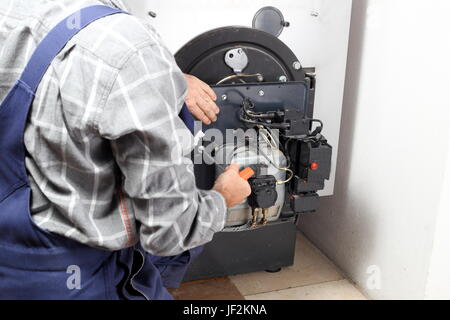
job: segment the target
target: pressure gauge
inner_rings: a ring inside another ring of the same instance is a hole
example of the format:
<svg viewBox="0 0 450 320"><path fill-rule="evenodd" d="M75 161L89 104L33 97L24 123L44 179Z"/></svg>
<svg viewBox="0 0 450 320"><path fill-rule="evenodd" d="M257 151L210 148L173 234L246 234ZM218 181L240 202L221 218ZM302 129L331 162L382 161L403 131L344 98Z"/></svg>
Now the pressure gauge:
<svg viewBox="0 0 450 320"><path fill-rule="evenodd" d="M253 21L253 28L256 29L261 30L268 33L273 35L273 36L277 37L281 34L285 27L289 27L290 23L285 20L282 12L278 9L272 6L268 6L260 9L255 15Z"/></svg>

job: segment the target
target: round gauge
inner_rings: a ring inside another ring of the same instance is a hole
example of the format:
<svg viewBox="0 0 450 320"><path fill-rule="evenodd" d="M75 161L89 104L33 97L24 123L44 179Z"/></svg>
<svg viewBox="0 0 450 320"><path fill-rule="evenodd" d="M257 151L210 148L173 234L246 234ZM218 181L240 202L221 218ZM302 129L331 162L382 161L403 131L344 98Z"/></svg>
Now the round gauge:
<svg viewBox="0 0 450 320"><path fill-rule="evenodd" d="M281 34L285 27L288 27L290 24L284 20L282 12L278 9L272 6L268 6L260 9L255 15L253 21L253 28L266 32L273 35L273 36L277 37Z"/></svg>

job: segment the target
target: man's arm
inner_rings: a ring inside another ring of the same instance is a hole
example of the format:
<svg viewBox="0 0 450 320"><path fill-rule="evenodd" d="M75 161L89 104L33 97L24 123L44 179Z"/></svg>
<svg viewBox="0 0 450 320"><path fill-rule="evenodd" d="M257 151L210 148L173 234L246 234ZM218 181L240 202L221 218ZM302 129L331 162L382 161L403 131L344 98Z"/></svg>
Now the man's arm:
<svg viewBox="0 0 450 320"><path fill-rule="evenodd" d="M191 160L183 155L183 147L189 150L189 145L183 137L193 137L178 116L186 94L186 83L183 75L176 65L172 56L163 46L153 45L142 46L137 52L133 53L120 71L106 103L104 111L99 117L99 130L104 138L111 140L112 151L123 179L122 189L137 220L141 223L140 238L142 246L150 253L161 256L172 256L209 242L215 233L222 230L224 226L227 203L234 204L244 200L251 192L247 182L236 179L237 169L231 170L216 185L216 191L202 191L197 189Z"/></svg>

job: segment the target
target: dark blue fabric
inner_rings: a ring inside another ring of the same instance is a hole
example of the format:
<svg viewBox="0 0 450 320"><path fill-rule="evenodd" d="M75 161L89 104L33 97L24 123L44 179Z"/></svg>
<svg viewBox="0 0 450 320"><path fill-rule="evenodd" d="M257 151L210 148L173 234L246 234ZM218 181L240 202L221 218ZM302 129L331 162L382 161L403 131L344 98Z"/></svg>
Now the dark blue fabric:
<svg viewBox="0 0 450 320"><path fill-rule="evenodd" d="M185 104L184 104L180 114L180 117L191 132L192 133L194 133L194 129L195 123L194 117L192 115Z"/></svg>
<svg viewBox="0 0 450 320"><path fill-rule="evenodd" d="M20 78L0 106L0 299L168 299L172 298L165 288L163 282L178 285L182 278L189 262L198 250L170 258L158 258L147 253L138 245L134 247L114 252L92 248L66 238L51 233L38 227L32 220L29 209L31 192L25 165L25 150L23 138L27 117L39 84L52 61L70 39L78 32L92 22L106 16L124 12L105 6L93 6L81 10L58 24L39 45ZM81 279L80 288L71 288L70 283L73 267L79 268ZM73 22L80 22L79 28L73 28Z"/></svg>
<svg viewBox="0 0 450 320"><path fill-rule="evenodd" d="M203 251L204 247L203 246L191 250L184 253L180 255L172 257L158 257L150 255L148 256L152 262L158 270L161 276L163 283L166 288L178 288L180 285L191 262L197 258Z"/></svg>

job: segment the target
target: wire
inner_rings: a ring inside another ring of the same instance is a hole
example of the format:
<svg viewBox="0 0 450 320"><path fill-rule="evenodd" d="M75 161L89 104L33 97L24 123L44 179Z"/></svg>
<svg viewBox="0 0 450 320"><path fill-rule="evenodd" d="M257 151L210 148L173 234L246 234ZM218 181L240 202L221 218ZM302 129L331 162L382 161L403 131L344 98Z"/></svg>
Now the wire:
<svg viewBox="0 0 450 320"><path fill-rule="evenodd" d="M249 110L249 108L254 108L254 103L247 96L243 101L241 107L240 116L240 120L245 123L257 126L263 125L264 126L272 129L276 129L285 130L290 128L290 124L286 123L270 123L266 121L259 121L262 120L271 120L276 118L278 114L282 115L282 112L278 112L256 113Z"/></svg>
<svg viewBox="0 0 450 320"><path fill-rule="evenodd" d="M289 164L286 168L281 168L277 165L273 162L275 162L274 157L274 150L279 152L287 159L286 155L278 146L273 144L275 140L273 136L270 132L270 131L265 128L261 128L260 131L260 135L263 131L264 133L262 136L265 140L267 144L271 147L272 161L270 161L267 154L261 150L259 150L272 165L279 170L284 171L290 173L290 177L287 180L283 181L277 181L277 184L285 184L291 181L295 175L293 171L289 168ZM270 137L271 141L269 141L268 137ZM278 144L279 146L279 141Z"/></svg>
<svg viewBox="0 0 450 320"><path fill-rule="evenodd" d="M260 126L260 133L262 129L262 133L263 132L270 138L271 142L269 142L275 149L279 149L278 146L280 145L280 141L275 139L272 134L271 131L264 127L265 126Z"/></svg>
<svg viewBox="0 0 450 320"><path fill-rule="evenodd" d="M241 74L241 73L239 74L231 75L226 77L219 81L216 85L219 85L224 83L230 80L237 79L238 79L243 83L247 83L241 78L258 77L258 79L262 79L264 78L262 74L261 73L251 74Z"/></svg>
<svg viewBox="0 0 450 320"><path fill-rule="evenodd" d="M320 134L321 134L321 133L323 129L324 125L322 121L318 119L311 119L310 122L312 123L317 122L315 123L319 123L319 126L309 135L313 136L316 136Z"/></svg>
<svg viewBox="0 0 450 320"><path fill-rule="evenodd" d="M245 113L245 109L243 108L241 108L240 115L240 120L245 123L257 126L261 126L261 125L268 128L275 129L285 130L290 128L290 125L286 123L269 123L256 120L249 119L244 117L243 112Z"/></svg>
<svg viewBox="0 0 450 320"><path fill-rule="evenodd" d="M220 85L230 80L236 79L237 78L241 83L245 84L246 82L242 79L236 75L232 75L232 76L225 77L225 78L221 80L217 83L216 84L216 85Z"/></svg>
<svg viewBox="0 0 450 320"><path fill-rule="evenodd" d="M262 125L269 128L274 129L279 129L284 130L289 128L290 127L289 124L282 124L274 123L276 124L270 123L264 123L259 121L251 120L244 118L241 113L240 118L240 120L245 123L250 124L257 126Z"/></svg>
<svg viewBox="0 0 450 320"><path fill-rule="evenodd" d="M294 173L290 168L282 168L275 164L273 160L269 158L269 157L264 151L260 150L259 150L262 155L277 169L281 171L285 171L289 173L290 173L290 177L286 180L283 181L279 180L277 182L278 185L286 184L290 182L293 178L295 174ZM278 151L284 155L282 151L278 149ZM272 155L273 157L273 152Z"/></svg>
<svg viewBox="0 0 450 320"><path fill-rule="evenodd" d="M304 119L304 121L308 121L311 123L318 123L318 125L313 132L309 132L309 134L299 137L289 137L283 136L285 140L284 151L280 145L280 141L275 139L271 132L271 129L279 129L283 130L291 128L289 123L271 123L270 121L277 118L277 116L281 118L284 116L284 112L276 112L256 113L248 109L254 109L254 103L247 97L243 100L239 117L242 122L253 125L259 129L260 136L264 139L267 146L271 151L271 158L266 152L262 150L260 143L258 141L258 146L256 153L261 155L268 160L271 165L277 169L289 173L289 178L283 181L279 180L277 182L278 185L289 183L294 177L297 177L294 171L290 169L292 161L287 151L291 142L294 141L298 141L306 143L318 143L324 138L321 134L324 126L322 121L318 119ZM276 151L280 152L286 158L287 168L282 168L276 163L274 156ZM235 158L240 152L238 151L240 147L235 147L230 159ZM246 147L245 151L250 150L249 146L244 146Z"/></svg>
<svg viewBox="0 0 450 320"><path fill-rule="evenodd" d="M249 98L245 98L242 104L242 108L247 117L254 119L273 119L278 115L274 112L258 113L256 113L249 110L247 109L251 108L254 108L254 104Z"/></svg>
<svg viewBox="0 0 450 320"><path fill-rule="evenodd" d="M263 151L263 149L258 146L258 150L251 150L249 146L244 146L245 150L241 151L237 151L243 147L235 147L233 152L230 158L230 162L239 154L244 152L251 151L255 152L256 154L260 153L270 164L278 170L288 172L290 175L288 179L284 180L278 180L277 185L287 184L294 178L295 174L289 167L285 168L280 167L276 162L274 158L274 150L279 152L285 157L287 156L277 147L272 144L265 135L262 135L272 152L272 160L267 153ZM266 130L267 134L275 140L271 134Z"/></svg>

